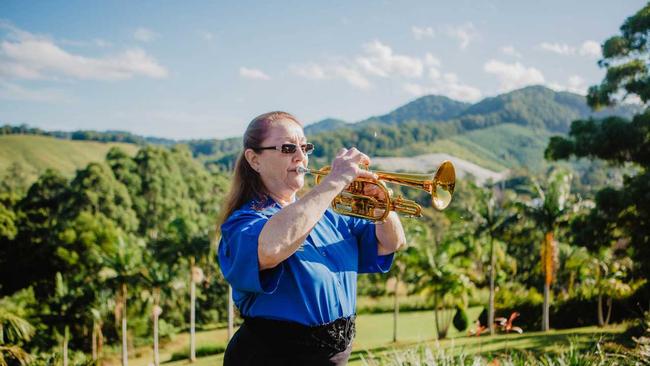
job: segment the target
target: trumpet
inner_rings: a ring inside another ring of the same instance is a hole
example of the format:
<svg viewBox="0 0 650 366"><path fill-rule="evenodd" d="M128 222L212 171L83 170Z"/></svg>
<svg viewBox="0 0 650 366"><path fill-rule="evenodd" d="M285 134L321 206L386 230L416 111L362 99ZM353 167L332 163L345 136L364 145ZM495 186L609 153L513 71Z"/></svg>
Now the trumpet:
<svg viewBox="0 0 650 366"><path fill-rule="evenodd" d="M393 197L393 191L386 186L385 182L423 190L431 195L432 207L440 211L445 209L451 202L455 186L455 169L451 161L443 161L434 174L422 174L400 173L381 171L371 171L379 177L375 180L364 178L357 178L332 201L332 207L334 211L344 215L359 217L373 221L384 221L392 210L410 217L422 217L422 207L414 201L406 199L401 196ZM298 167L296 172L314 175L318 185L331 169L330 165L317 170ZM385 194L383 200L364 194L364 188L368 185L375 185Z"/></svg>

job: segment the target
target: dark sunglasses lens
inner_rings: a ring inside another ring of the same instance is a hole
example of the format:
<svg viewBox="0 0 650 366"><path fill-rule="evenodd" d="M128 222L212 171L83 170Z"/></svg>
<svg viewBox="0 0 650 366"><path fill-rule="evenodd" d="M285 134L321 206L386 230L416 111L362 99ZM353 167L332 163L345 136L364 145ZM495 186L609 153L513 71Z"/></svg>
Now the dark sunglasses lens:
<svg viewBox="0 0 650 366"><path fill-rule="evenodd" d="M296 152L297 146L294 144L283 144L281 148L282 153L292 154Z"/></svg>
<svg viewBox="0 0 650 366"><path fill-rule="evenodd" d="M312 143L308 143L302 146L303 150L306 154L311 154L314 150L314 145Z"/></svg>

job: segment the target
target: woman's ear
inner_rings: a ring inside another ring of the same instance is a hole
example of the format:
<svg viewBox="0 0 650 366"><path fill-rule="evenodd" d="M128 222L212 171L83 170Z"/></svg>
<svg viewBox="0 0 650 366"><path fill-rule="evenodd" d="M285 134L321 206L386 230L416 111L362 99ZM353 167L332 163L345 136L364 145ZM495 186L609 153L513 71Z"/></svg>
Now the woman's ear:
<svg viewBox="0 0 650 366"><path fill-rule="evenodd" d="M259 158L257 153L253 150L249 148L245 150L244 155L245 158L254 171L259 172L260 166Z"/></svg>

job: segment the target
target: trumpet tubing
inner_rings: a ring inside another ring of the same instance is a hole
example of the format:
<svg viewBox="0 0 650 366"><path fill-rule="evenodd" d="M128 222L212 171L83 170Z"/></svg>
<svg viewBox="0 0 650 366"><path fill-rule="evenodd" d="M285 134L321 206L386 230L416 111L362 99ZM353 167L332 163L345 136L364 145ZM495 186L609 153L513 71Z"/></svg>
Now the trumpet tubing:
<svg viewBox="0 0 650 366"><path fill-rule="evenodd" d="M422 217L422 207L414 201L406 199L400 196L394 198L391 190L385 186L385 182L423 190L431 196L432 207L438 210L443 210L450 204L455 187L455 169L451 161L444 161L434 174L422 174L400 173L381 171L372 171L379 177L376 181L364 178L357 178L342 192L332 201L332 209L341 214L359 217L375 221L384 221L390 212L394 211L408 216L417 217ZM328 166L318 170L309 169L298 167L297 172L315 175L317 185L332 169ZM385 200L380 200L364 193L365 185L374 185L384 192Z"/></svg>

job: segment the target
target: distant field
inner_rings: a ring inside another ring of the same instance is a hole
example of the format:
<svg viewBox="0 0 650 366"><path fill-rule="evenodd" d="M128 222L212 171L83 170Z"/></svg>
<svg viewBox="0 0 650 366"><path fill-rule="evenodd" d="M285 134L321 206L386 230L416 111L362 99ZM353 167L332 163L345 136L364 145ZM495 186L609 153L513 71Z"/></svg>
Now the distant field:
<svg viewBox="0 0 650 366"><path fill-rule="evenodd" d="M1 135L0 140L0 176L4 174L7 168L16 162L22 164L28 173L31 181L35 179L42 172L48 168L56 169L66 176L72 177L76 170L84 167L90 162L99 162L104 160L106 154L112 146L118 146L129 154L135 154L138 149L137 145L122 143L106 143L90 141L76 141L59 139L45 136L27 135Z"/></svg>

